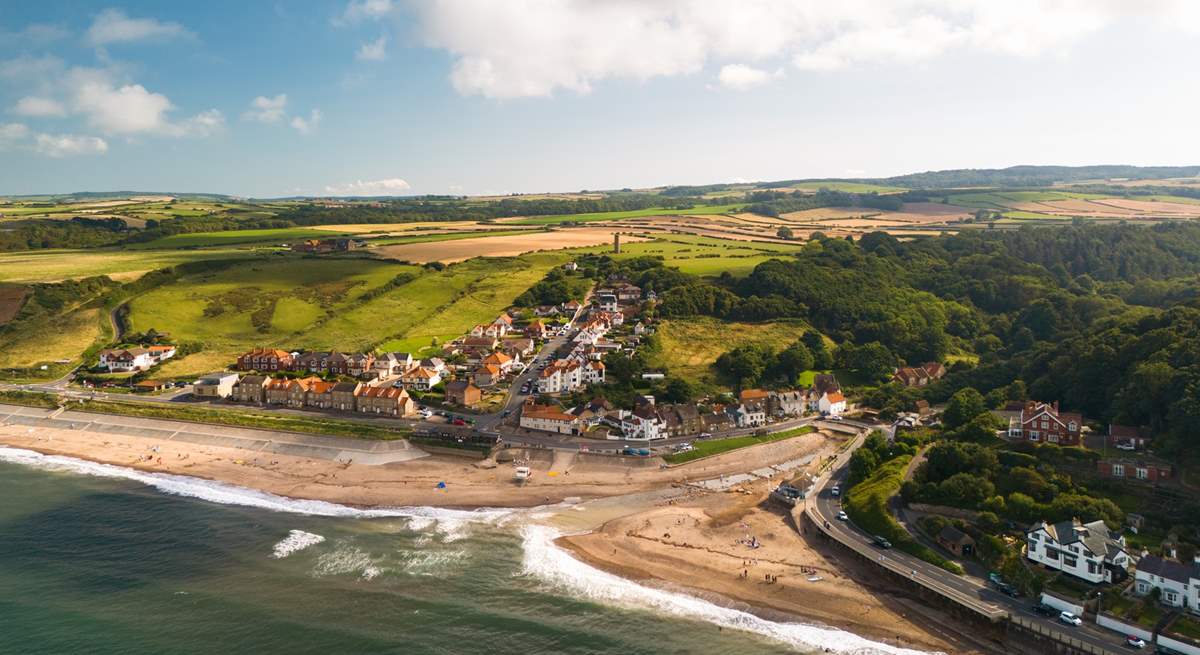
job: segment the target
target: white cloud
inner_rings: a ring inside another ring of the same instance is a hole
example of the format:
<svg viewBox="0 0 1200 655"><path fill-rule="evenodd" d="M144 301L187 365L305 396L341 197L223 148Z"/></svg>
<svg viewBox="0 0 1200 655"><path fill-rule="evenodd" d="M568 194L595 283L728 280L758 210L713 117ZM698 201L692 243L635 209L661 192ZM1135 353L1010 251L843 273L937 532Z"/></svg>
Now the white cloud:
<svg viewBox="0 0 1200 655"><path fill-rule="evenodd" d="M35 23L27 26L19 31L11 32L0 30L0 40L7 43L14 43L23 42L29 44L41 45L66 38L70 35L70 31L60 26L52 24Z"/></svg>
<svg viewBox="0 0 1200 655"><path fill-rule="evenodd" d="M243 114L244 119L267 123L277 122L286 117L287 94L280 94L273 97L257 96L251 103L251 109Z"/></svg>
<svg viewBox="0 0 1200 655"><path fill-rule="evenodd" d="M312 109L308 118L297 116L293 117L290 122L291 127L295 129L302 134L306 135L312 133L316 129L322 118L322 113L317 109Z"/></svg>
<svg viewBox="0 0 1200 655"><path fill-rule="evenodd" d="M390 178L372 181L359 181L338 185L325 186L325 192L330 195L347 196L374 196L397 195L412 188L408 182L399 178Z"/></svg>
<svg viewBox="0 0 1200 655"><path fill-rule="evenodd" d="M104 154L108 148L107 142L100 138L91 136L82 136L67 134L56 135L44 134L38 134L35 139L34 150L39 153L54 158L85 155Z"/></svg>
<svg viewBox="0 0 1200 655"><path fill-rule="evenodd" d="M341 16L337 17L333 20L335 25L344 25L357 23L369 20L379 20L390 14L394 8L393 0L351 0Z"/></svg>
<svg viewBox="0 0 1200 655"><path fill-rule="evenodd" d="M0 147L13 144L26 138L30 133L29 129L26 125L19 123L0 123Z"/></svg>
<svg viewBox="0 0 1200 655"><path fill-rule="evenodd" d="M0 61L0 78L12 80L42 80L52 77L61 73L64 67L63 61L55 56L49 55L38 57L32 57L24 55L13 59Z"/></svg>
<svg viewBox="0 0 1200 655"><path fill-rule="evenodd" d="M158 41L177 38L191 38L193 35L176 22L162 22L152 18L131 18L121 10L109 8L97 15L87 33L87 41L93 46L102 46L110 44L152 40Z"/></svg>
<svg viewBox="0 0 1200 655"><path fill-rule="evenodd" d="M767 83L773 78L782 76L780 71L775 74L743 64L730 64L722 67L719 72L718 77L719 82L725 87L737 90L744 90Z"/></svg>
<svg viewBox="0 0 1200 655"><path fill-rule="evenodd" d="M106 81L88 79L77 87L74 97L74 108L85 116L89 124L108 133L131 134L146 132L169 132L167 113L173 105L165 95L151 92L136 83L117 87Z"/></svg>
<svg viewBox="0 0 1200 655"><path fill-rule="evenodd" d="M202 137L211 135L221 131L225 125L224 115L216 109L209 109L188 119L173 127L174 136L195 136Z"/></svg>
<svg viewBox="0 0 1200 655"><path fill-rule="evenodd" d="M358 60L373 61L381 61L386 59L386 52L387 36L385 35L372 42L363 43L358 50L356 56Z"/></svg>
<svg viewBox="0 0 1200 655"><path fill-rule="evenodd" d="M20 98L13 109L14 113L25 116L36 117L62 117L66 115L66 109L60 101L50 98L30 96Z"/></svg>
<svg viewBox="0 0 1200 655"><path fill-rule="evenodd" d="M744 69L769 70L788 62L803 70L833 70L862 65L907 65L960 51L1031 57L1062 50L1112 24L1130 20L1150 20L1183 31L1200 31L1200 4L1186 0L1157 0L1152 3L1129 3L1118 0L844 0L745 0L720 4L706 0L657 0L653 2L591 2L584 0L509 0L486 3L470 0L445 0L411 4L427 44L450 52L455 57L450 79L459 93L496 98L546 96L563 89L587 94L595 83L614 78L643 80L655 77L693 74L713 65L743 67L720 71L735 84L761 79Z"/></svg>

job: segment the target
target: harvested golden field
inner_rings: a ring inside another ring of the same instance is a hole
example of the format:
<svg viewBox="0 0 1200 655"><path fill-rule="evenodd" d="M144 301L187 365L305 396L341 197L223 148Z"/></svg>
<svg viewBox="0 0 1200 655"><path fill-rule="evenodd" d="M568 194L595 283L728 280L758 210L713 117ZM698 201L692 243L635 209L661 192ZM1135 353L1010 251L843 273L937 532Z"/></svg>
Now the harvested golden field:
<svg viewBox="0 0 1200 655"><path fill-rule="evenodd" d="M1192 217L1200 216L1200 206L1180 203L1157 201L1148 201L1118 198L1096 200L1095 203L1141 214L1147 214L1157 216L1169 216Z"/></svg>
<svg viewBox="0 0 1200 655"><path fill-rule="evenodd" d="M0 345L0 368L23 368L30 367L43 363L76 358L95 341L100 334L100 310L93 308L78 310L66 315L56 323L54 331L23 331Z"/></svg>
<svg viewBox="0 0 1200 655"><path fill-rule="evenodd" d="M416 231L434 233L442 233L464 231L497 230L506 230L521 229L521 226L489 224L472 221L449 221L447 222L420 222L377 224L336 224L312 226L313 229L346 234L361 234L384 235L393 233L406 234Z"/></svg>
<svg viewBox="0 0 1200 655"><path fill-rule="evenodd" d="M614 233L621 233L623 242L641 241L645 238L628 234L618 228L587 227L549 231L537 230L527 234L497 236L383 246L372 250L376 255L401 261L424 263L435 261L451 263L467 260L476 257L508 257L541 250L552 250L599 245L612 242Z"/></svg>
<svg viewBox="0 0 1200 655"><path fill-rule="evenodd" d="M861 208L844 207L822 208L784 214L781 218L790 223L811 223L835 220L863 220L880 222L879 227L887 227L887 222L896 222L907 225L918 224L939 224L957 222L970 216L970 212L962 207L938 203L906 203L900 211L884 211ZM864 223L865 228L872 226Z"/></svg>

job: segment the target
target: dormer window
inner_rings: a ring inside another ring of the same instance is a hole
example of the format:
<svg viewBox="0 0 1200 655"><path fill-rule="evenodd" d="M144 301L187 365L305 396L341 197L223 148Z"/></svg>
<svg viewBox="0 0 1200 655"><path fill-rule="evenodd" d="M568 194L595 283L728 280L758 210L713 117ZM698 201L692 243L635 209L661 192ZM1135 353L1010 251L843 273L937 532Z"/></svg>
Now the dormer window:
<svg viewBox="0 0 1200 655"><path fill-rule="evenodd" d="M1078 429L1076 422L1072 421L1068 425L1069 430L1072 432L1076 432Z"/></svg>

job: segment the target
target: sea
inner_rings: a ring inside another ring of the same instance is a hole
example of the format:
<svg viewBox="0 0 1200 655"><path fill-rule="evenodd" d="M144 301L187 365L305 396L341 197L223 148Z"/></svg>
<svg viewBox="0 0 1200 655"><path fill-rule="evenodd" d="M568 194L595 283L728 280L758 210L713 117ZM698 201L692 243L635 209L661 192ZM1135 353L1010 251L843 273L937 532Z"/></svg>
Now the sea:
<svg viewBox="0 0 1200 655"><path fill-rule="evenodd" d="M552 542L558 534L545 518L561 509L464 511L421 507L366 509L288 498L198 478L153 473L0 446L0 655L115 654L485 654L774 654L778 653L909 654L917 652L876 643L840 630L794 622L773 621L683 593L638 584L582 564Z"/></svg>

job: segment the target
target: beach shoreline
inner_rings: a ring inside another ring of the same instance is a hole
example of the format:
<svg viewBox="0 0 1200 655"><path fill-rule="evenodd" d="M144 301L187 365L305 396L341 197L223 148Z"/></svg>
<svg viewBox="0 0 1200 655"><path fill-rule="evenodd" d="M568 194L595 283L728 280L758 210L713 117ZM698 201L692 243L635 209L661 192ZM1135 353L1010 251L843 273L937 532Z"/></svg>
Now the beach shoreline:
<svg viewBox="0 0 1200 655"><path fill-rule="evenodd" d="M895 645L944 652L967 652L904 615L886 590L869 589L855 582L844 562L832 562L791 525L791 519L767 508L765 500L770 480L747 483L723 492L695 489L685 481L710 479L814 454L813 463L842 444L839 438L817 433L752 447L673 469L613 464L574 463L564 456L533 458L526 461L535 471L532 481L520 486L513 481L511 464L482 467L467 459L435 456L384 465L352 464L127 435L19 425L1 425L0 445L133 469L140 472L188 476L274 494L290 499L320 501L362 509L424 507L467 510L547 508L546 522L568 534L555 543L583 563L638 583L675 589L726 605L732 602L767 618L820 623ZM761 544L759 550L740 549L732 544L751 532ZM803 571L812 571L823 580L808 583ZM765 574L779 575L779 583L766 583ZM676 526L651 534L673 520ZM748 571L746 579L737 577L738 568Z"/></svg>

